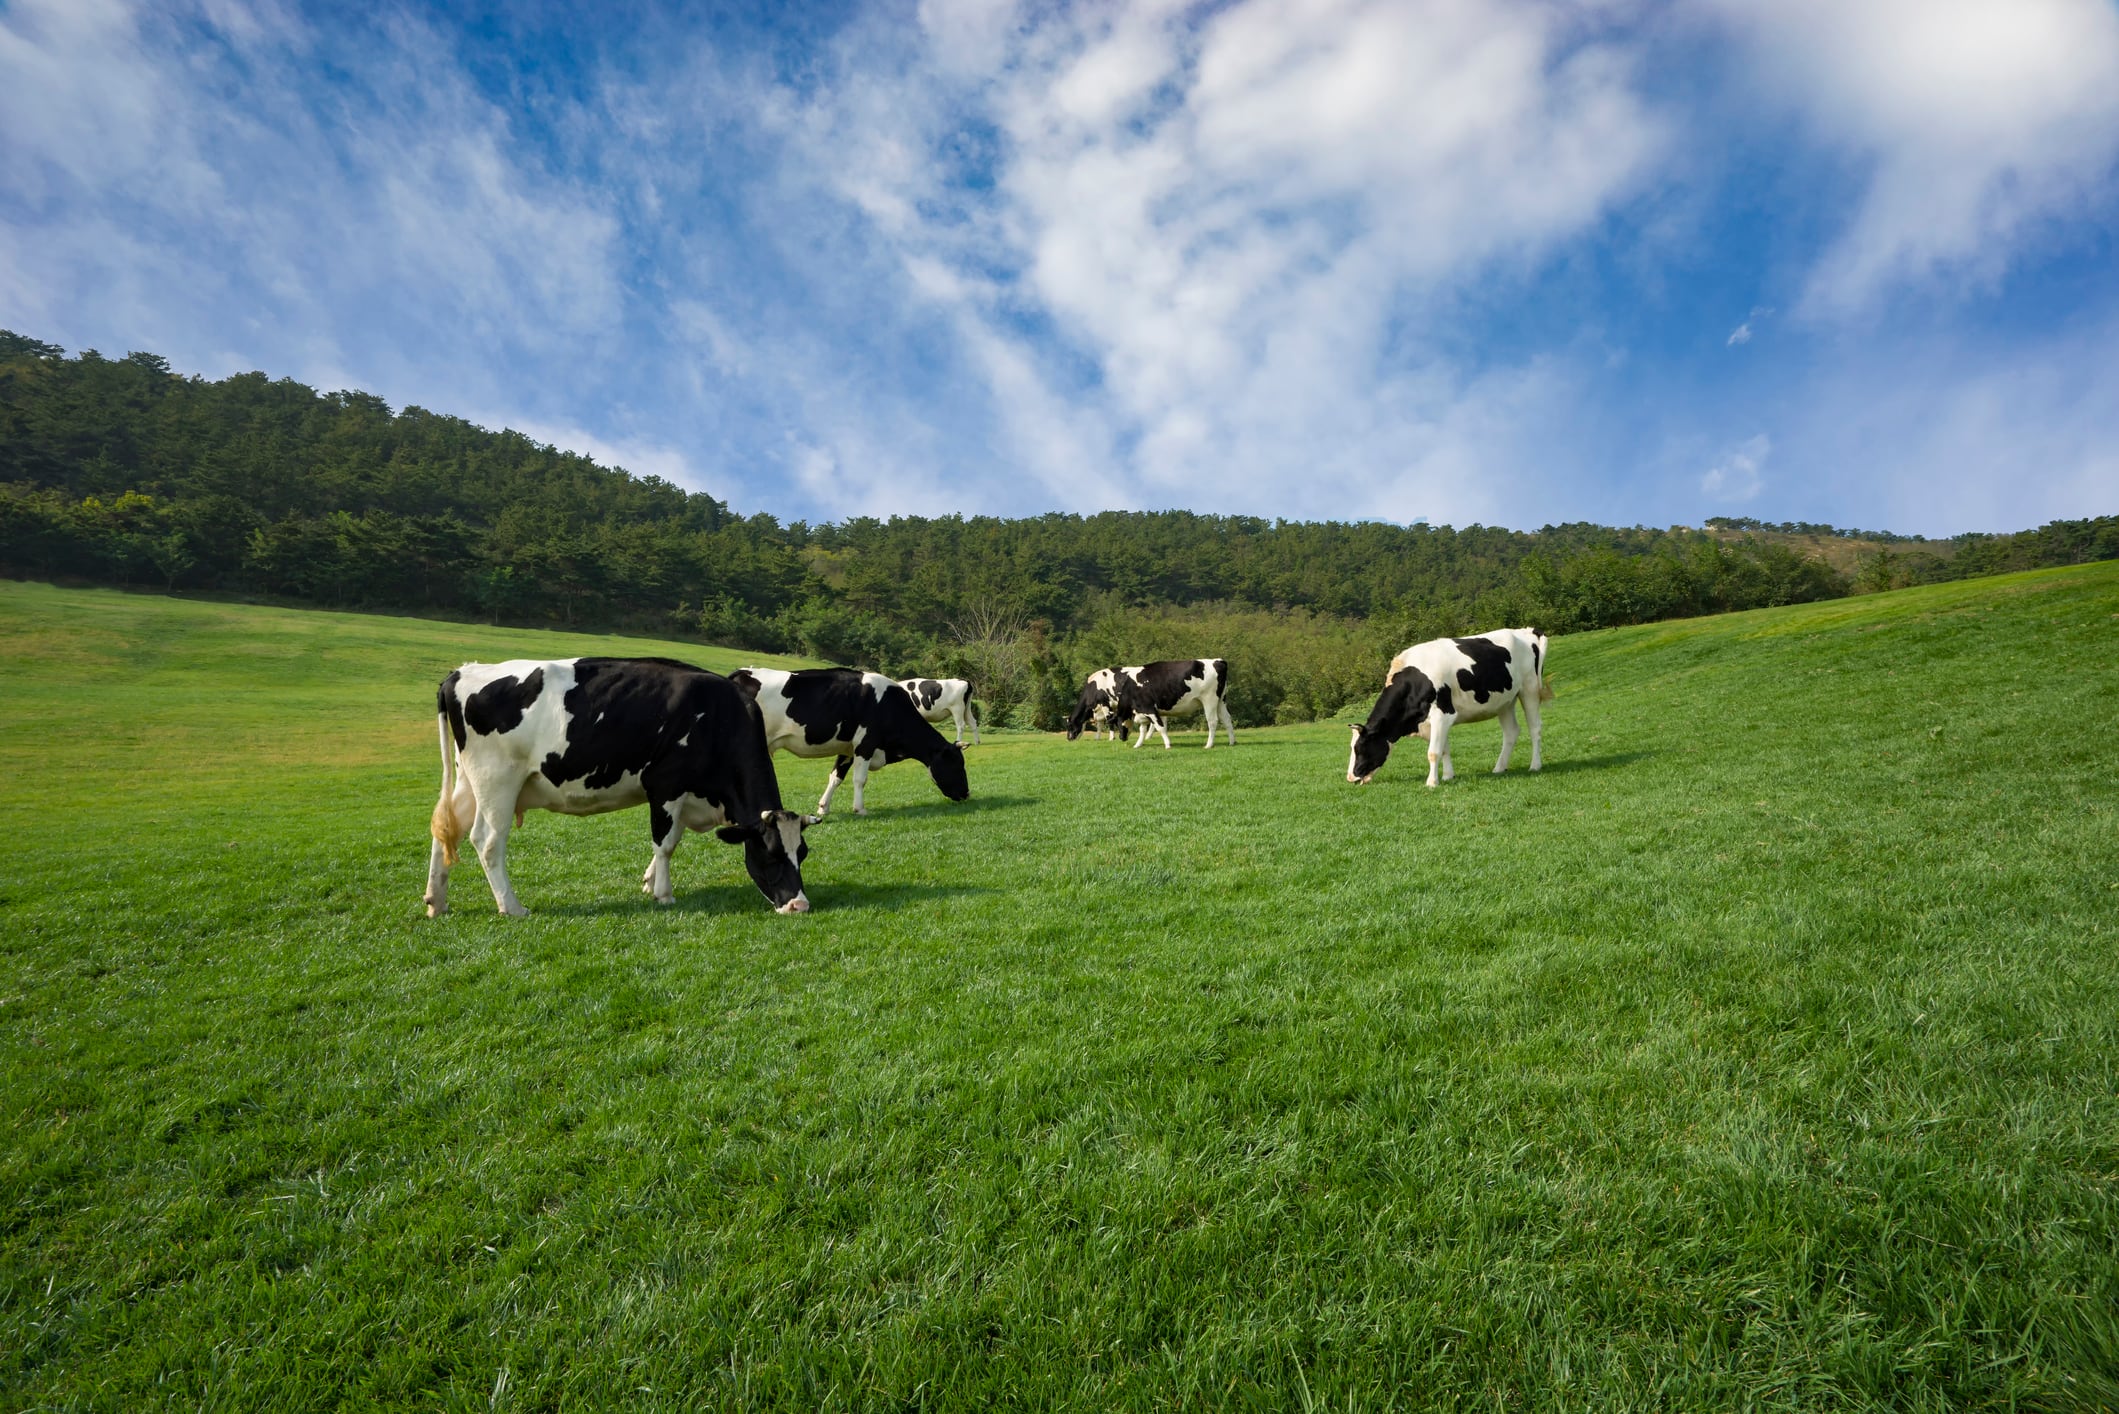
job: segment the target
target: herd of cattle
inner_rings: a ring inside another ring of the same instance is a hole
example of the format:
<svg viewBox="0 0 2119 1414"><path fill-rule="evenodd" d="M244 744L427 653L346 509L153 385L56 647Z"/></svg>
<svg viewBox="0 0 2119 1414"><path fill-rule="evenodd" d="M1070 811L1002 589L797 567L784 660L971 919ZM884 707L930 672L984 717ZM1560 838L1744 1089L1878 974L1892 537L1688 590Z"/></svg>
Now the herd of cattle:
<svg viewBox="0 0 2119 1414"><path fill-rule="evenodd" d="M962 740L966 721L980 744L970 685L960 679L893 679L852 669L742 669L725 676L670 659L578 658L465 665L448 674L436 693L443 782L430 827L433 841L425 900L429 917L447 912L449 872L468 836L502 914L523 915L505 866L509 832L533 808L580 816L648 805L653 851L641 888L659 903L674 903L670 860L686 832L712 830L723 842L743 845L746 871L778 913L808 912L801 874L807 828L824 817L840 784L851 777L855 814L863 814L868 772L904 759L921 762L946 798L962 802L970 793ZM1542 767L1540 704L1553 696L1544 679L1546 636L1527 628L1415 644L1392 660L1383 691L1366 722L1354 726L1346 780L1368 784L1397 742L1411 735L1427 741L1428 787L1454 777L1447 740L1454 724L1500 718L1504 740L1495 773L1505 772L1518 737L1517 702L1531 733L1531 770ZM1155 732L1170 749L1166 717L1196 708L1204 714L1209 749L1219 724L1232 746L1236 731L1226 701L1229 663L1216 657L1104 669L1088 676L1065 726L1069 741L1088 731L1141 745ZM771 754L836 759L814 816L784 809ZM954 720L954 743L930 724Z"/></svg>

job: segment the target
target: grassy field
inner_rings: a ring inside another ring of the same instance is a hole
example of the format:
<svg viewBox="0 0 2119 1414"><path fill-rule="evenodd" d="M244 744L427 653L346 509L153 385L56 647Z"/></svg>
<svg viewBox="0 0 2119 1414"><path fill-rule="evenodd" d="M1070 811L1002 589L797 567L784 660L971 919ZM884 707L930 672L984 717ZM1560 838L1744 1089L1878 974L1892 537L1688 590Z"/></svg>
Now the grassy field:
<svg viewBox="0 0 2119 1414"><path fill-rule="evenodd" d="M2119 1407L2119 752L2119 566L2110 564L1555 640L1544 773L1492 777L1493 725L1456 735L1457 782L1433 793L1406 751L1367 789L1345 785L1343 725L1244 731L1235 750L1144 750L1011 734L970 750L974 799L953 807L909 764L871 782L871 815L813 829L807 918L774 917L730 849L700 835L677 855L678 906L657 910L636 887L649 850L644 812L581 821L532 815L509 859L531 919L498 919L469 863L444 921L419 916L437 761L431 687L463 658L659 650L729 667L733 657L675 646L0 583L0 1407L48 1409L420 1408L2105 1409ZM826 766L780 759L790 804L812 804Z"/></svg>

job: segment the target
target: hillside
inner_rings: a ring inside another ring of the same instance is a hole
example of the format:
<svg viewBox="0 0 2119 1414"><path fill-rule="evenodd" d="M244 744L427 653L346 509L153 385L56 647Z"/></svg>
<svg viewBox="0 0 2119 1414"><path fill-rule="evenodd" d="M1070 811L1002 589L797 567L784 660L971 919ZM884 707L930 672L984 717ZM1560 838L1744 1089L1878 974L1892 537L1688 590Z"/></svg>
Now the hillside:
<svg viewBox="0 0 2119 1414"><path fill-rule="evenodd" d="M183 376L151 352L110 359L0 331L0 574L516 624L638 633L978 680L994 712L1046 727L1085 671L1147 656L1225 655L1238 663L1232 706L1242 724L1309 720L1371 690L1369 659L1423 637L1531 622L1561 632L1825 599L1863 590L2119 556L2119 516L1943 542L1736 521L1663 529L1568 523L1535 529L1285 521L1180 512L870 519L813 525L736 512L714 496L631 475L525 437L351 391L325 393L256 372L213 381Z"/></svg>
<svg viewBox="0 0 2119 1414"><path fill-rule="evenodd" d="M1490 776L1491 724L1457 734L1458 782L1430 793L1409 761L1347 787L1343 725L1242 729L1234 750L1144 750L1018 734L971 751L972 800L952 807L908 764L877 774L869 816L811 830L807 918L773 917L729 850L703 835L677 855L678 906L643 901L644 815L528 820L510 851L528 920L481 913L475 865L458 874L456 915L418 916L436 765L431 686L457 660L529 652L698 648L0 583L0 823L11 843L0 885L0 1405L284 1409L327 1389L349 1403L432 1406L1070 1407L1855 1409L2100 1408L2119 1403L2119 962L2110 853L2119 801L2109 736L2119 565L2101 564L1555 638L1544 773ZM790 801L814 798L824 765L780 760ZM2033 642L2068 673L1997 679Z"/></svg>

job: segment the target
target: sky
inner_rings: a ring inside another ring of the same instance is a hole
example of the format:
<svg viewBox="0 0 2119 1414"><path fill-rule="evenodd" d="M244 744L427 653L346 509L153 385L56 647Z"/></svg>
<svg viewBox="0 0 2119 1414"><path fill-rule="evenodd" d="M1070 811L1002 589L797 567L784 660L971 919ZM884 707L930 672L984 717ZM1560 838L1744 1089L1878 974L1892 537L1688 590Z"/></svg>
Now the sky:
<svg viewBox="0 0 2119 1414"><path fill-rule="evenodd" d="M209 378L254 369L502 426L782 518L1156 509L1462 525L1692 524L1720 514L1943 535L2119 511L2119 2L2107 0L1243 0L1062 5L950 0L775 6L282 4L274 0L0 0L0 325L77 350L152 351Z"/></svg>

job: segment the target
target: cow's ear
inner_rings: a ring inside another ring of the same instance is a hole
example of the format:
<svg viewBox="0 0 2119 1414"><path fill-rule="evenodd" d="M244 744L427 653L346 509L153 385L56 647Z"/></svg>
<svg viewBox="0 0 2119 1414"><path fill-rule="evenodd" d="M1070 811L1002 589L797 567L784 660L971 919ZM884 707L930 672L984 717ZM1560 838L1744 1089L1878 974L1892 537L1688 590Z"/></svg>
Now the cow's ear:
<svg viewBox="0 0 2119 1414"><path fill-rule="evenodd" d="M750 827L738 825L725 825L715 831L717 838L727 844L741 844L757 833Z"/></svg>
<svg viewBox="0 0 2119 1414"><path fill-rule="evenodd" d="M816 815L803 815L798 817L801 827L805 829L820 823L823 817Z"/></svg>

